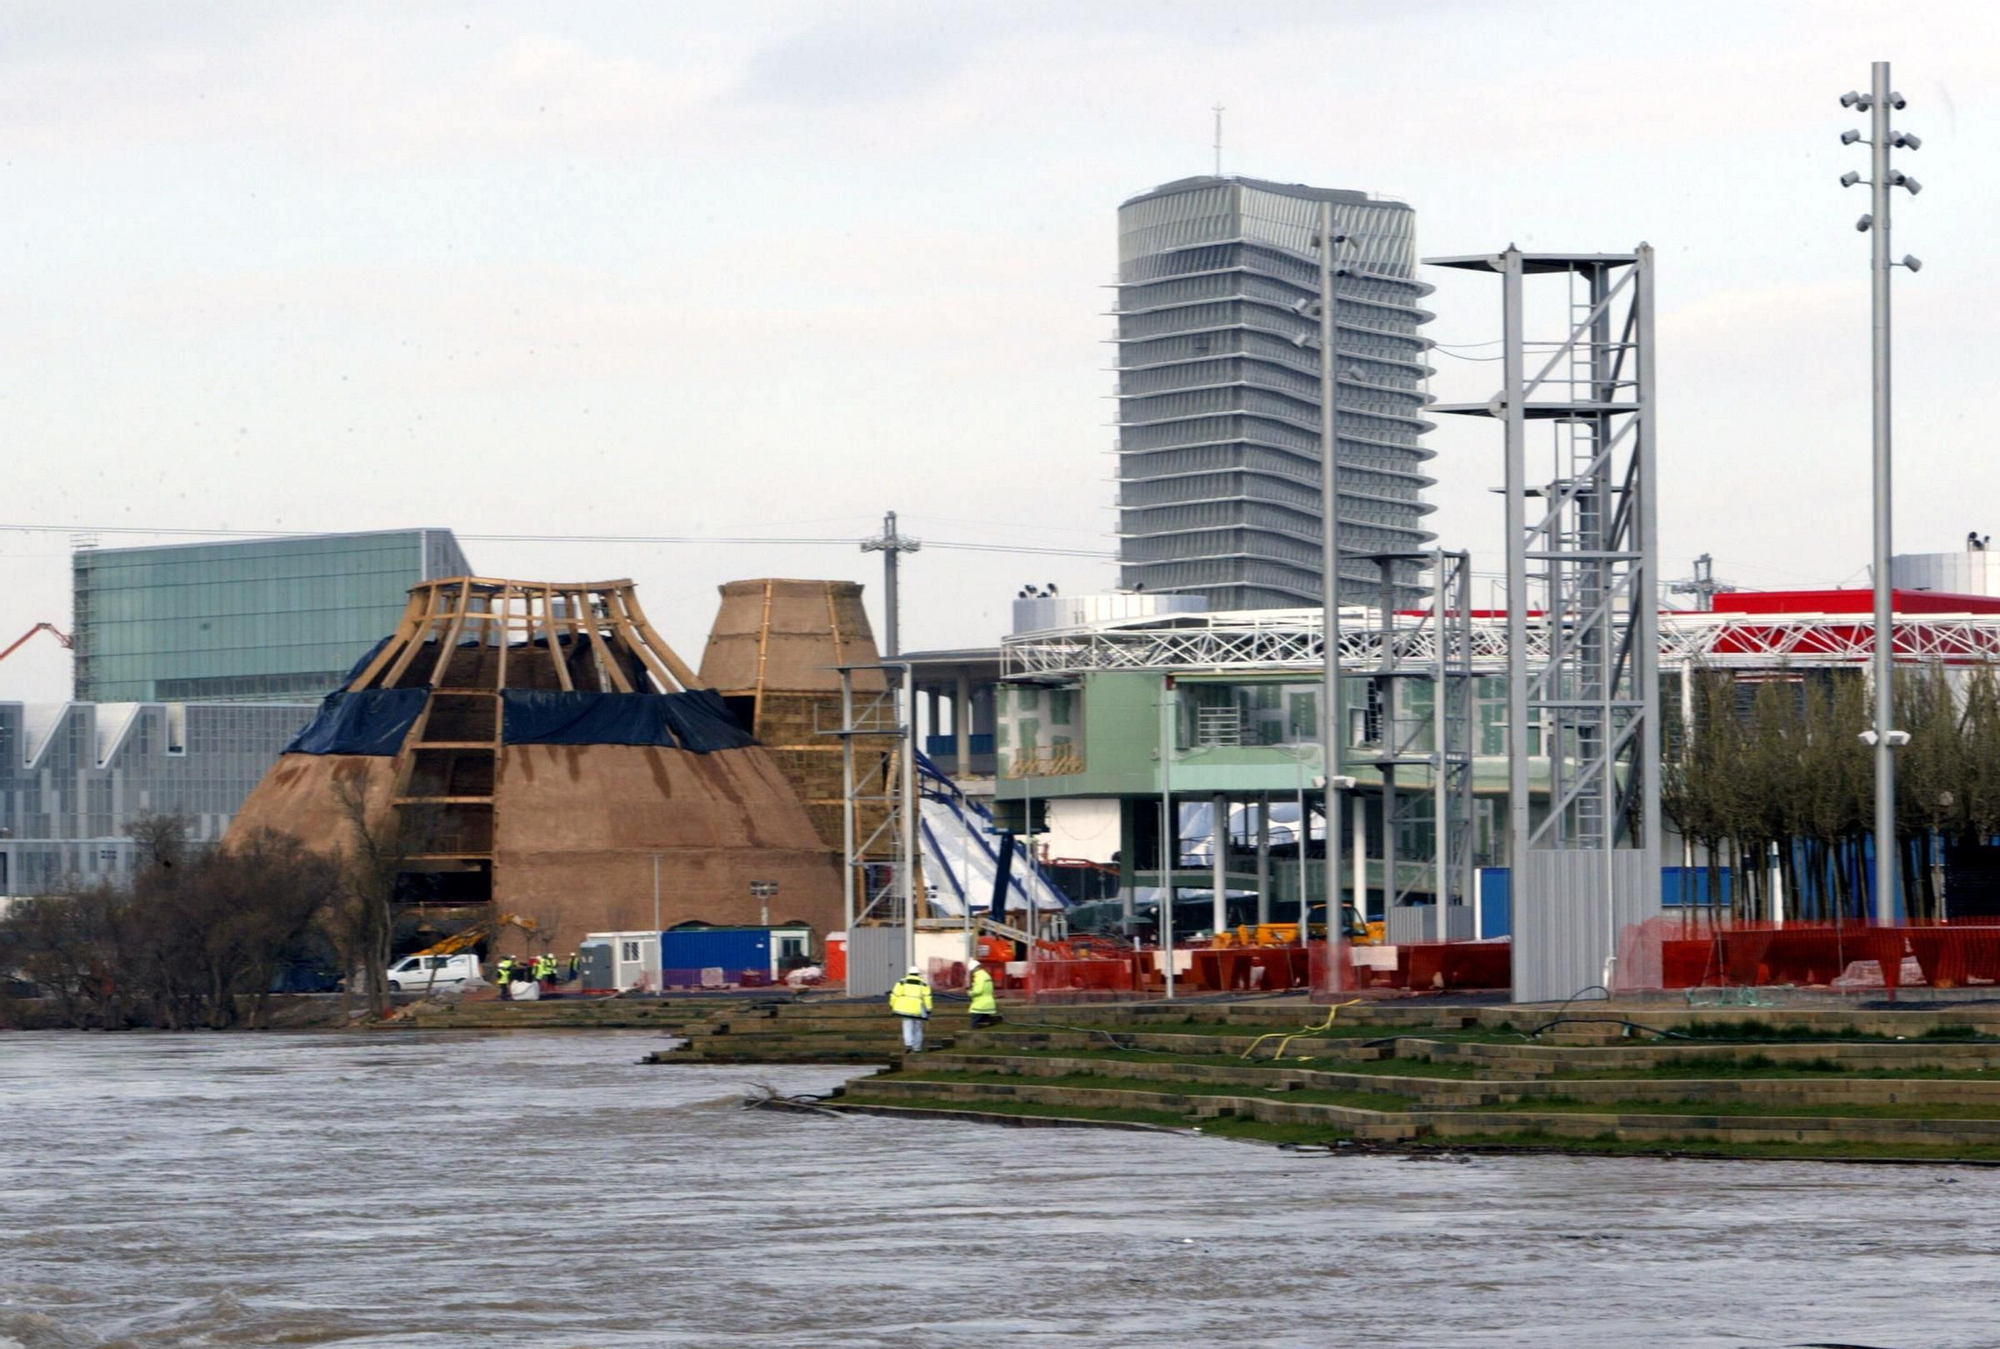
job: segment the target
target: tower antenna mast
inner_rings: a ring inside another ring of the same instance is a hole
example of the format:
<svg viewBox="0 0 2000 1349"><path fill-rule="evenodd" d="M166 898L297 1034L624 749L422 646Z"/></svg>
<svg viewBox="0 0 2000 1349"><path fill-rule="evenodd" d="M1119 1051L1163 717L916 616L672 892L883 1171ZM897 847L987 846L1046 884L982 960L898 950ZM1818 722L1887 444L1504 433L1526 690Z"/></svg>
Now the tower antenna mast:
<svg viewBox="0 0 2000 1349"><path fill-rule="evenodd" d="M1222 177L1222 134L1224 105L1217 103L1212 109L1214 116L1214 139L1213 143L1214 161L1214 176Z"/></svg>

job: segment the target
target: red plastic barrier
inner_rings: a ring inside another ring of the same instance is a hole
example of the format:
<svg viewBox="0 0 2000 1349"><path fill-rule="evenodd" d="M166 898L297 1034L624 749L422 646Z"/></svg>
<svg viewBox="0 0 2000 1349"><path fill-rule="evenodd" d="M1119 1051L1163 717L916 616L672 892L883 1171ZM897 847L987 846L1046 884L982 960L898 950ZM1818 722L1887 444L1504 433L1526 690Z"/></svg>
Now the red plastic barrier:
<svg viewBox="0 0 2000 1349"><path fill-rule="evenodd" d="M1224 949L1197 949L1191 952L1192 966L1185 978L1191 991L1214 992L1258 992L1290 990L1307 987L1310 971L1308 952L1301 947L1243 947Z"/></svg>
<svg viewBox="0 0 2000 1349"><path fill-rule="evenodd" d="M1038 957L1028 964L1026 989L1037 1001L1092 1001L1134 997L1139 990L1132 959L1050 959Z"/></svg>
<svg viewBox="0 0 2000 1349"><path fill-rule="evenodd" d="M1364 953L1353 963L1353 989L1398 989L1418 993L1452 991L1485 991L1511 987L1511 946L1508 942L1454 943L1407 943L1396 946L1394 969L1372 965ZM1382 951L1390 948L1362 948Z"/></svg>
<svg viewBox="0 0 2000 1349"><path fill-rule="evenodd" d="M1927 984L1934 988L1960 988L1976 982L2000 982L2000 927L1989 926L1971 927L1941 926L1907 929L1909 945Z"/></svg>
<svg viewBox="0 0 2000 1349"><path fill-rule="evenodd" d="M1498 942L1454 942L1447 943L1406 944L1399 949L1399 966L1406 974L1404 986L1413 991L1508 989L1511 985L1511 944Z"/></svg>
<svg viewBox="0 0 2000 1349"><path fill-rule="evenodd" d="M1621 942L1621 989L1781 985L1879 987L1893 993L1916 977L1924 986L1945 989L2000 982L2000 926L1939 923L1881 926L1863 922L1819 923L1725 922L1711 925L1675 917L1654 919L1628 930Z"/></svg>

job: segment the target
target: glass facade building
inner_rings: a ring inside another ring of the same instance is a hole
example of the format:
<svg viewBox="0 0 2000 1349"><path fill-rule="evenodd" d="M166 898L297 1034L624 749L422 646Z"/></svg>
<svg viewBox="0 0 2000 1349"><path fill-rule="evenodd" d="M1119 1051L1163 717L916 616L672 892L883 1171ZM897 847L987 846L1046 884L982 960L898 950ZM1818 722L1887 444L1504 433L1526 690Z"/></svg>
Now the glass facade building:
<svg viewBox="0 0 2000 1349"><path fill-rule="evenodd" d="M1315 241L1321 203L1330 203L1337 232L1336 327L1342 555L1412 551L1428 546L1424 434L1428 345L1417 329L1432 316L1416 304L1431 288L1415 279L1414 210L1362 193L1230 177L1198 177L1171 183L1127 201L1119 210L1118 346L1120 561L1122 587L1199 594L1216 610L1301 607L1321 598L1319 262ZM1343 601L1374 604L1382 599L1376 566L1356 560L1341 566ZM1414 563L1398 566L1399 604L1420 598Z"/></svg>
<svg viewBox="0 0 2000 1349"><path fill-rule="evenodd" d="M218 842L242 803L289 741L317 711L316 704L28 704L0 701L0 897L57 893L72 884L124 879L136 868L137 845L122 831L144 814L185 814L194 842Z"/></svg>
<svg viewBox="0 0 2000 1349"><path fill-rule="evenodd" d="M417 529L133 548L81 549L73 554L74 696L78 702L311 701L333 690L355 661L395 627L404 612L408 589L422 580L469 574L470 566L450 530Z"/></svg>

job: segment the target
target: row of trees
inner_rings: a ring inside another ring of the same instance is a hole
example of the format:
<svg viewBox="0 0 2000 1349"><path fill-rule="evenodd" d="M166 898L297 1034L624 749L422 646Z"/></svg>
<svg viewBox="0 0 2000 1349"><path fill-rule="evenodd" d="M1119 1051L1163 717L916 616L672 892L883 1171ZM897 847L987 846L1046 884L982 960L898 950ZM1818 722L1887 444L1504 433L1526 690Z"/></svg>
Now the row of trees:
<svg viewBox="0 0 2000 1349"><path fill-rule="evenodd" d="M1721 868L1733 873L1728 906L1737 917L1770 917L1773 859L1792 915L1807 917L1866 916L1870 911L1870 846L1874 823L1873 751L1860 737L1872 720L1868 686L1849 672L1815 671L1745 680L1717 671L1698 671L1690 691L1691 718L1668 708L1662 787L1663 814L1711 865L1709 903L1721 902ZM1942 844L1977 845L2000 835L2000 678L1984 666L1954 673L1935 667L1898 672L1895 722L1911 739L1897 754L1898 859L1911 917L1934 918L1943 912L1935 862Z"/></svg>
<svg viewBox="0 0 2000 1349"><path fill-rule="evenodd" d="M351 850L317 853L290 835L264 830L231 839L227 848L198 848L189 843L189 822L184 816L143 816L126 831L140 844L141 864L128 883L106 883L17 904L0 923L0 974L24 979L60 1005L65 1021L81 1029L226 1027L268 1025L273 990L287 971L300 966L362 973L372 1012L387 1011L386 972L393 934L391 900L404 859L394 833L372 826L357 791L340 799L354 829Z"/></svg>

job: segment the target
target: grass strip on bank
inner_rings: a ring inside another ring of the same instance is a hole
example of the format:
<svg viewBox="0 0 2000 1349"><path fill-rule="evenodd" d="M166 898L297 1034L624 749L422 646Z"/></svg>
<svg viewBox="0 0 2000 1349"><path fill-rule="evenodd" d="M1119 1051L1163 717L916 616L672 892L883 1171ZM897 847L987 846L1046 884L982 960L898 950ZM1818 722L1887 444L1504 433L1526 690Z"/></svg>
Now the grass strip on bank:
<svg viewBox="0 0 2000 1349"><path fill-rule="evenodd" d="M1755 1160L1909 1161L1914 1162L2000 1164L2000 1145L1953 1146L1820 1141L1805 1143L1762 1142L1728 1143L1697 1137L1657 1140L1626 1140L1607 1133L1579 1139L1532 1128L1473 1135L1421 1146L1421 1151L1533 1151L1595 1156L1663 1156Z"/></svg>
<svg viewBox="0 0 2000 1349"><path fill-rule="evenodd" d="M1516 1031L1479 1028L1437 1028L1375 1025L1337 1020L1332 1027L1322 1027L1323 1015L1291 1025L1155 1017L1094 1024L1084 1018L1073 1024L1065 1020L1058 1009L1011 1008L998 1030L1072 1033L1118 1037L1138 1035L1180 1035L1243 1038L1270 1037L1273 1041L1295 1033L1307 1039L1358 1040L1388 1040L1398 1038L1421 1038L1468 1042L1521 1043L1523 1037Z"/></svg>
<svg viewBox="0 0 2000 1349"><path fill-rule="evenodd" d="M1667 1064L1645 1066L1561 1069L1541 1080L1552 1082L1595 1080L1669 1081L1691 1079L1788 1080L1841 1079L1876 1080L2000 1080L2000 1068L1877 1067L1873 1068L1848 1068L1828 1058L1787 1063L1759 1055L1740 1057L1716 1055L1690 1057Z"/></svg>
<svg viewBox="0 0 2000 1349"><path fill-rule="evenodd" d="M1581 1139L1528 1128L1411 1145L1376 1143L1356 1146L1357 1155L1390 1153L1412 1155L1471 1152L1557 1154L1587 1158L1608 1156L1745 1160L1956 1163L2000 1166L2000 1146L1955 1147L1818 1141L1811 1143L1723 1143L1699 1137L1645 1141L1621 1139L1609 1133ZM1335 1127L1291 1123L1275 1124L1233 1117L1199 1120L1169 1111L1121 1107L1066 1106L1004 1100L985 1102L925 1102L921 1109L976 1117L998 1116L1136 1123L1201 1132L1201 1136L1293 1146L1332 1146L1353 1140L1350 1132ZM864 1092L849 1092L834 1104L911 1109L908 1099L871 1096Z"/></svg>
<svg viewBox="0 0 2000 1349"><path fill-rule="evenodd" d="M975 1102L959 1101L924 1101L918 1108L928 1111L960 1113L973 1117L988 1115L1051 1119L1078 1119L1107 1122L1151 1124L1180 1130L1199 1131L1202 1135L1268 1143L1302 1145L1329 1144L1352 1137L1350 1132L1332 1126L1264 1122L1233 1117L1197 1119L1174 1111L1127 1107L1077 1106L1001 1100ZM830 1104L908 1109L917 1104L903 1097L874 1097L864 1092L850 1091Z"/></svg>
<svg viewBox="0 0 2000 1349"><path fill-rule="evenodd" d="M945 1070L904 1071L881 1075L872 1081L928 1082L941 1084L966 1083L1061 1089L1086 1089L1142 1093L1153 1095L1234 1097L1265 1096L1295 1103L1330 1105L1381 1112L1399 1112L1409 1109L1409 1099L1391 1094L1341 1091L1305 1088L1287 1089L1279 1083L1266 1088L1238 1084L1175 1079L1171 1081L1079 1074L1044 1077L997 1072L965 1072Z"/></svg>
<svg viewBox="0 0 2000 1349"><path fill-rule="evenodd" d="M1408 1058L1318 1060L1309 1055L1278 1060L1163 1050L1096 1048L1036 1048L964 1043L945 1051L963 1058L1078 1060L1111 1063L1181 1064L1274 1072L1306 1070L1354 1075L1425 1079L1457 1083L1515 1080L1546 1084L1576 1081L1672 1082L1694 1080L1824 1080L2000 1081L2000 1068L1846 1068L1828 1059L1786 1063L1759 1056L1704 1055L1653 1066L1565 1069L1547 1074L1514 1073L1505 1064Z"/></svg>
<svg viewBox="0 0 2000 1349"><path fill-rule="evenodd" d="M1779 1099L1675 1101L1632 1099L1593 1101L1555 1096L1469 1108L1481 1113L1509 1113L1678 1116L1773 1119L1808 1118L1891 1120L2000 1120L2000 1104L1924 1103L1808 1104Z"/></svg>

